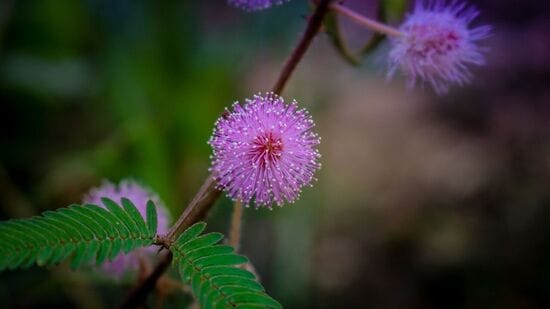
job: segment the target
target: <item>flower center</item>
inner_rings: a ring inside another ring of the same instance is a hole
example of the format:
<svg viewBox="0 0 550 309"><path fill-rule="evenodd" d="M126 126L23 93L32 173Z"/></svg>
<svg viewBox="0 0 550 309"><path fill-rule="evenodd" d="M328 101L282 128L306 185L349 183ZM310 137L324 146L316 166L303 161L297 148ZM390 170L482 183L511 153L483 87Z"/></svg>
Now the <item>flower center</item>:
<svg viewBox="0 0 550 309"><path fill-rule="evenodd" d="M419 56L423 57L439 55L440 56L444 56L459 49L461 37L455 30L447 27L439 26L434 26L430 27L427 25L415 25L410 28L412 44L411 43L412 48L411 52Z"/></svg>
<svg viewBox="0 0 550 309"><path fill-rule="evenodd" d="M281 157L283 149L283 144L282 139L271 132L265 132L267 133L259 134L253 141L253 147L252 154L254 161L259 161L259 164L262 165L276 161Z"/></svg>

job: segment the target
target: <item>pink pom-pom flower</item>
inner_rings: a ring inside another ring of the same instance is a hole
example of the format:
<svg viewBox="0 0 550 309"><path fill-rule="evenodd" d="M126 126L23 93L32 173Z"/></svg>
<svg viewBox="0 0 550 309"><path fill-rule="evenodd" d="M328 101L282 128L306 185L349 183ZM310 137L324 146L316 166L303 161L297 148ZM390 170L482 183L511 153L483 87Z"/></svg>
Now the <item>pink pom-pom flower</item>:
<svg viewBox="0 0 550 309"><path fill-rule="evenodd" d="M271 93L256 95L242 106L237 101L233 106L231 111L227 111L216 123L213 134L209 142L213 149L213 160L211 170L220 188L224 190L230 198L243 202L247 207L253 200L257 208L261 206L271 208L273 203L280 206L285 202L293 202L298 198L303 186L311 184L314 174L320 167L319 159L320 155L316 148L320 141L319 136L312 131L315 124L306 110L298 108L296 101L286 105L283 98Z"/></svg>
<svg viewBox="0 0 550 309"><path fill-rule="evenodd" d="M458 1L453 1L449 4L442 0L428 1L418 0L414 10L406 19L399 29L402 35L392 39L392 48L389 55L390 63L389 77L393 75L398 68L407 76L409 87L414 86L415 82L419 79L430 84L438 94L446 93L451 84L463 85L471 80L469 65L483 65L485 62L482 48L478 46L478 42L488 37L492 28L488 26L481 26L470 28L469 23L478 16L479 12L474 8Z"/></svg>
<svg viewBox="0 0 550 309"><path fill-rule="evenodd" d="M109 198L120 205L122 198L127 198L133 203L144 219L146 216L146 206L149 199L156 205L158 224L157 231L160 235L168 231L170 218L169 213L160 199L154 192L133 180L126 179L121 181L118 185L112 183L108 181L104 181L101 186L92 189L83 197L83 204L93 204L105 208L101 200L103 198ZM142 259L147 259L156 254L157 248L152 246L147 248L143 248L132 251L127 254L122 253L112 260L104 263L101 267L102 273L112 278L119 279L127 274L138 270Z"/></svg>

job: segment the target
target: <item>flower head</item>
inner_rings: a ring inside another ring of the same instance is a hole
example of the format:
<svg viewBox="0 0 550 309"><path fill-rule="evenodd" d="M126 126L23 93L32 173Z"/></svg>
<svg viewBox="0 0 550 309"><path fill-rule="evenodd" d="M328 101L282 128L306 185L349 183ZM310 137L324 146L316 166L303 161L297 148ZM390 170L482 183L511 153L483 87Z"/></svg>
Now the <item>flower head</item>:
<svg viewBox="0 0 550 309"><path fill-rule="evenodd" d="M480 13L474 8L458 1L453 1L449 4L445 1L440 0L430 1L419 0L416 4L414 11L409 15L399 29L403 34L392 41L392 48L390 52L390 77L398 67L409 78L409 86L413 86L418 79L429 83L438 94L446 93L450 84L462 85L470 81L471 75L467 65L484 65L484 59L482 51L477 42L489 36L491 28L487 26L481 26L469 29L470 22Z"/></svg>
<svg viewBox="0 0 550 309"><path fill-rule="evenodd" d="M285 202L292 202L297 199L303 186L311 183L316 170L320 168L320 155L316 147L320 142L318 135L312 131L314 123L306 109L298 109L296 101L286 105L283 98L269 92L266 96L256 95L242 106L237 102L233 105L231 112L227 111L216 123L213 135L209 142L213 149L213 161L211 169L219 185L232 199L241 201L247 205L254 199L256 207L265 206L270 208L274 202L281 206Z"/></svg>
<svg viewBox="0 0 550 309"><path fill-rule="evenodd" d="M278 5L283 3L289 0L228 0L228 3L233 6L236 7L243 9L247 11L254 11L266 9L272 6L273 5Z"/></svg>
<svg viewBox="0 0 550 309"><path fill-rule="evenodd" d="M120 204L122 198L127 198L133 203L141 215L145 218L146 214L146 205L149 200L153 201L156 207L158 223L158 233L166 233L169 227L168 225L170 218L167 210L158 196L147 188L132 180L123 180L117 185L105 180L100 187L91 189L83 199L83 204L93 204L105 208L100 198L108 198ZM102 269L105 274L114 278L118 278L130 271L137 270L140 264L140 259L146 258L157 251L155 247L149 247L135 250L126 254L120 254L114 260L106 262L102 265Z"/></svg>

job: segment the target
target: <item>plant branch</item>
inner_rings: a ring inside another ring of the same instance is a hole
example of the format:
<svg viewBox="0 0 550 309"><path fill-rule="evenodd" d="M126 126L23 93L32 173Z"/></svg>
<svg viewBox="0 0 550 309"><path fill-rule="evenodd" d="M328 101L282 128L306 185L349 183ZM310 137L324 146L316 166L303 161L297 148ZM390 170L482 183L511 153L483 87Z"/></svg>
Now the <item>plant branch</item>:
<svg viewBox="0 0 550 309"><path fill-rule="evenodd" d="M135 288L130 292L121 307L126 309L142 307L140 306L145 302L147 297L150 292L155 288L157 280L158 280L170 265L173 257L172 253L168 250L156 266L152 273Z"/></svg>
<svg viewBox="0 0 550 309"><path fill-rule="evenodd" d="M169 248L172 243L184 230L204 217L213 205L222 192L215 188L217 187L213 175L209 175L193 199L171 229L169 231L167 235L158 239L158 243L167 248ZM286 62L273 89L274 93L280 94L297 65L301 60L321 26L324 17L328 11L328 6L331 0L320 0L313 14L309 20L307 27L298 44ZM129 294L121 308L136 308L141 306L145 302L148 295L155 287L157 281L171 263L173 256L169 251L156 266L152 273L134 289Z"/></svg>
<svg viewBox="0 0 550 309"><path fill-rule="evenodd" d="M306 29L297 45L285 63L283 68L272 90L275 94L281 94L291 75L309 47L313 39L319 31L322 25L322 21L329 10L329 4L332 0L320 0L313 14L309 19Z"/></svg>
<svg viewBox="0 0 550 309"><path fill-rule="evenodd" d="M235 201L234 205L231 223L229 235L229 245L236 249L237 252L240 244L241 233L242 227L242 219L244 207L242 201Z"/></svg>
<svg viewBox="0 0 550 309"><path fill-rule="evenodd" d="M160 237L156 242L166 248L170 247L172 243L186 228L199 221L205 216L221 193L216 187L216 183L212 175L208 175L204 183L174 225L164 237ZM160 262L156 266L152 273L128 294L121 308L138 308L145 302L148 295L155 287L157 281L170 265L173 257L171 252L169 252L160 258Z"/></svg>
<svg viewBox="0 0 550 309"><path fill-rule="evenodd" d="M351 10L340 4L333 3L329 5L330 9L342 15L347 17L351 20L358 24L366 27L372 30L386 35L391 36L397 37L403 34L397 29L380 22L370 19L355 12Z"/></svg>
<svg viewBox="0 0 550 309"><path fill-rule="evenodd" d="M209 175L193 199L174 225L169 231L165 237L168 242L168 245L171 245L171 242L175 241L182 232L193 224L204 218L207 213L222 192L216 188L216 182L214 179L213 175Z"/></svg>

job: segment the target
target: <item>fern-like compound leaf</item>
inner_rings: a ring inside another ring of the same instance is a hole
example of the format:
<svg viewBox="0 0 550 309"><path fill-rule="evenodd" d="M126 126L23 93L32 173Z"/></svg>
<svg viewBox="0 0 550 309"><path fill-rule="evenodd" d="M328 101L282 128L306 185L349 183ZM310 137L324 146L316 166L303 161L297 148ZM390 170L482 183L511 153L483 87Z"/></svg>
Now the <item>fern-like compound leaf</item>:
<svg viewBox="0 0 550 309"><path fill-rule="evenodd" d="M26 219L16 219L0 222L0 271L7 269L25 268L36 264L40 266L58 263L71 257L71 265L74 269L84 263L95 262L98 266L107 260L111 260L121 253L126 253L139 247L151 245L156 234L157 220L157 214L154 204L150 202L147 209L147 217L145 221L131 201L122 198L122 206L109 199L102 199L105 208L94 205L74 205L54 211L46 211L42 215Z"/></svg>
<svg viewBox="0 0 550 309"><path fill-rule="evenodd" d="M174 263L179 270L183 280L190 285L197 300L203 308L283 308L278 302L266 294L265 290L252 273L240 267L249 261L246 257L234 253L233 247L217 244L224 236L216 232L201 235L205 228L206 224L201 222L190 227L180 235L170 249L174 256Z"/></svg>
<svg viewBox="0 0 550 309"><path fill-rule="evenodd" d="M153 202L149 200L146 206L147 221L147 225L149 233L150 236L154 236L156 234L158 222L157 221L157 217L156 208Z"/></svg>

